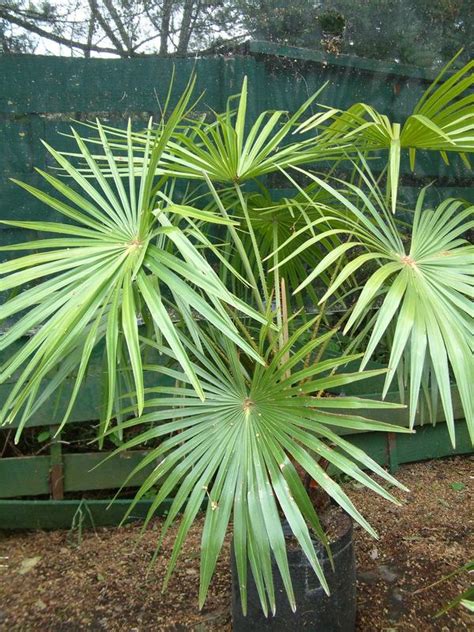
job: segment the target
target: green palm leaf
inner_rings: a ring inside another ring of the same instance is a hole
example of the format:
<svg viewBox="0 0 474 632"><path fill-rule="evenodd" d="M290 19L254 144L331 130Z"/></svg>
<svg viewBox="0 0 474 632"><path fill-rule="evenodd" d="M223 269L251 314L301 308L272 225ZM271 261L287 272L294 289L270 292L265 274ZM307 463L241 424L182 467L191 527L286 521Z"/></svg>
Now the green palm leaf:
<svg viewBox="0 0 474 632"><path fill-rule="evenodd" d="M464 154L474 152L474 94L472 90L474 83L474 61L471 61L441 84L439 83L460 52L446 66L425 93L403 125L393 122L385 115L381 114L369 105L362 103L355 104L345 111L330 109L311 117L299 127L300 132L312 129L323 129L322 140L324 145L326 137L336 144L349 145L364 153L381 150L388 150L388 179L393 213L396 207L400 165L401 149L409 150L411 168L414 169L416 150L432 150L441 152L442 158L448 162L447 153L456 152L467 162ZM318 135L318 143L322 142Z"/></svg>
<svg viewBox="0 0 474 632"><path fill-rule="evenodd" d="M337 468L393 502L395 498L381 485L364 472L365 468L382 477L384 481L402 488L388 473L365 454L337 435L330 426L370 430L393 431L399 428L353 415L349 409L361 406L357 398L342 398L340 406L348 409L346 414L327 411L324 403L330 399L312 397L315 391L337 382L323 363L305 371L304 375L315 387L301 391L301 372L287 376L294 354L286 347L278 354L273 344L270 349L263 334L259 354L272 357L266 367L242 361L235 347L221 339L222 347L209 338L206 356L194 347L193 354L198 359L195 367L206 396L204 402L198 398L185 373L176 374L182 387L151 387L145 405L145 414L120 425L122 432L135 426L141 431L120 448L126 450L151 439L159 439L160 443L136 469L135 473L153 461L159 463L137 493L134 503L159 482L159 490L148 515L147 522L171 490L177 490L160 537L160 543L171 525L182 513L165 581L165 586L176 563L192 522L204 499L208 501L202 536L201 561L200 605L203 605L230 520L234 526L234 545L244 611L246 607L247 568L253 573L265 613L275 612L276 605L270 561L273 556L281 573L289 601L295 607L281 518L287 521L325 590L327 585L311 539L311 531L327 545L327 541L314 508L295 468L296 462L358 522L372 534L376 534L335 480L330 478L317 462L323 456ZM298 358L324 343L327 335L294 352ZM337 375L340 383L366 376L362 374ZM332 362L332 368L345 365L349 359L344 357ZM374 408L393 405L370 401L367 406ZM281 353L290 353L289 365L282 364ZM161 348L163 354L173 358L172 350ZM158 374L167 369L156 367Z"/></svg>
<svg viewBox="0 0 474 632"><path fill-rule="evenodd" d="M249 124L247 115L248 83L245 77L240 95L229 98L226 110L223 114L212 112L214 121L208 123L203 118L188 120L185 127L176 127L156 166L156 174L178 179L206 181L211 195L210 209L219 208L223 217L228 218L227 211L231 207L240 218L245 229L245 238L232 226L228 226L228 235L236 254L232 262L232 267L243 269L245 278L251 285L255 301L260 310L264 312L264 303L269 301L268 277L262 265L262 259L268 254L268 250L261 252L261 235L256 235L252 212L252 206L242 187L247 182L278 171L290 165L311 163L318 160L335 160L344 155L345 147L337 147L331 142L314 143L313 139L295 142L290 140L298 122L320 93L324 86L314 94L292 115L284 111L266 111L261 113L253 124ZM147 161L145 139L148 132L134 135L109 127L106 132L113 137L113 146L123 153L126 143L131 142L135 151L133 163L139 172ZM231 186L231 199L227 196L221 200L215 187L220 185ZM80 172L87 178L93 174L87 161ZM105 163L103 172L109 177L113 177L114 173ZM94 153L95 159L104 164L104 157ZM91 144L98 143L98 139L90 139ZM238 98L237 108L231 107ZM196 209L193 216L199 218ZM126 167L121 170L126 175Z"/></svg>
<svg viewBox="0 0 474 632"><path fill-rule="evenodd" d="M313 95L296 113L284 120L286 113L282 111L261 113L247 133L246 126L247 100L248 90L246 77L243 83L236 114L229 105L224 115L216 114L216 121L208 124L197 123L192 134L178 134L175 141L170 145L172 153L162 161L170 171L181 177L202 179L202 173L206 172L211 180L228 183L240 183L277 170L276 164L284 165L291 161L308 161L307 144L299 142L284 145L284 141L291 133L296 122L318 94Z"/></svg>
<svg viewBox="0 0 474 632"><path fill-rule="evenodd" d="M60 371L63 381L77 369L76 381L67 411L60 425L66 422L85 376L92 350L105 337L108 375L105 427L111 415L120 371L119 358L128 358L133 376L137 409L142 411L144 403L143 365L138 323L139 315L151 322L173 350L188 378L201 398L204 394L184 346L176 332L180 320L171 318L165 306L171 304L178 316L183 313L190 337L199 338L199 323L188 315L195 309L257 361L258 356L252 346L242 339L224 307L229 305L261 321L265 320L228 291L196 244L194 236L198 230L194 221L233 224L219 215L173 203L163 192L155 191L157 165L188 104L193 86L191 82L172 113L153 130L151 123L147 131L141 169L138 174L131 139L127 148L128 174L126 179L118 171L119 158L112 152L107 133L98 121L97 127L108 172L104 173L103 165L92 156L85 142L73 131L82 160L89 168L88 178L64 156L46 146L71 184L50 174L42 174L60 198L25 184L17 183L73 223L4 221L10 225L62 235L58 238L41 240L5 247L1 250L36 250L36 254L28 254L0 265L0 290L14 290L18 294L0 307L0 319L20 317L0 340L0 349L5 349L33 330L33 335L0 368L0 383L16 374L17 378L0 412L0 421L8 423L21 414L18 435L35 408L35 401L45 379L58 367L69 366L69 372Z"/></svg>
<svg viewBox="0 0 474 632"><path fill-rule="evenodd" d="M371 311L378 305L376 316L360 368L365 366L390 325L393 329L389 367L383 393L385 397L397 369L407 354L410 371L410 426L414 424L422 378L430 373L434 391L438 388L453 446L455 436L450 384L451 371L457 385L471 438L474 442L472 331L473 248L463 235L474 226L473 215L474 207L461 200L447 199L435 209L423 209L425 189L419 196L414 213L408 250L404 243L400 229L378 194L374 182L361 171L372 194L370 200L361 188L338 181L343 188L337 189L319 177L306 173L346 208L340 219L341 224L346 224L349 237L344 248L367 251L345 265L334 280L321 300L326 300L355 272L370 259L379 264L365 281L345 327L345 332L362 327ZM332 261L330 252L321 262L316 272L320 274Z"/></svg>

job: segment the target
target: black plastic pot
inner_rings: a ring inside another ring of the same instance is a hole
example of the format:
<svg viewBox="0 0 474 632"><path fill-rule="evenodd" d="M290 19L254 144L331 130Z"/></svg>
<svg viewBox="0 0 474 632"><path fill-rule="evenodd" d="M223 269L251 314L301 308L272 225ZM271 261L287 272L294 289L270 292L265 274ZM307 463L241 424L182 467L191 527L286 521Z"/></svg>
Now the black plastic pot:
<svg viewBox="0 0 474 632"><path fill-rule="evenodd" d="M335 568L334 572L325 551L319 542L315 541L314 545L330 588L330 596L326 595L302 550L298 548L288 550L288 558L296 600L297 609L294 614L290 607L276 563L273 564L275 589L277 607L275 616L264 617L256 587L249 568L247 617L242 614L237 572L234 558L232 558L232 611L234 632L259 632L263 630L274 632L299 632L300 629L317 632L351 632L355 631L356 607L356 581L352 523L344 513L342 533L331 546Z"/></svg>

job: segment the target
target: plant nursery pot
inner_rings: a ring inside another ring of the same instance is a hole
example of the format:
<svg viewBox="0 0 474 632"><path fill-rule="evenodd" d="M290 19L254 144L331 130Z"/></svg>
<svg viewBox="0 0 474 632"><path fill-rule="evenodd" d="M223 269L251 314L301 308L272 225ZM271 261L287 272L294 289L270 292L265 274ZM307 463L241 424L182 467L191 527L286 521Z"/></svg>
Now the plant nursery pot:
<svg viewBox="0 0 474 632"><path fill-rule="evenodd" d="M337 522L331 544L334 566L333 571L326 552L320 541L314 540L314 546L328 582L330 590L329 597L324 591L302 550L290 543L292 538L288 537L288 559L296 601L297 611L292 613L276 563L273 560L273 572L276 600L276 615L265 617L261 607L256 587L249 568L247 616L242 612L235 559L232 555L232 611L234 632L259 632L263 630L274 632L297 632L301 630L319 632L351 632L355 631L356 609L356 579L352 521L342 510L335 509L331 511L331 523ZM290 535L289 527L286 531Z"/></svg>

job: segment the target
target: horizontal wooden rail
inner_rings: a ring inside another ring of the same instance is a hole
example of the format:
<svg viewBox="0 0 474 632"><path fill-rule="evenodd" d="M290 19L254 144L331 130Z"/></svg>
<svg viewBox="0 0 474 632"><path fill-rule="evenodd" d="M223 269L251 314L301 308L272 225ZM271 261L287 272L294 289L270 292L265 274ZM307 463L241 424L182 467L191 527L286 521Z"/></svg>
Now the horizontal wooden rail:
<svg viewBox="0 0 474 632"><path fill-rule="evenodd" d="M126 512L131 505L129 500L83 500L55 500L0 500L0 529L10 530L23 529L58 529L63 528L70 529L86 527L111 526L120 524ZM128 521L143 519L151 506L152 499L138 502ZM158 511L157 515L165 513L170 506L171 500L164 502Z"/></svg>
<svg viewBox="0 0 474 632"><path fill-rule="evenodd" d="M84 527L110 526L120 524L132 500L94 500L90 499L64 500L28 500L24 499L7 500L0 500L0 530L39 528L43 529L74 528L80 523ZM402 464L436 458L473 453L465 422L459 421L456 428L457 440L457 448L452 448L445 423L419 427L415 435L402 435L382 433L361 433L351 437L351 442L362 448L376 461L394 471ZM142 520L150 508L152 500L144 500L137 503L128 520ZM85 482L89 474L86 468L91 464L90 455L71 455L77 457L75 467L81 469L84 464L83 476ZM22 466L23 475L29 480L36 475L35 464L24 462ZM168 499L157 509L157 516L167 513L172 500ZM114 484L114 478L104 477L103 482L107 485ZM134 457L141 458L142 454L133 454L128 462L130 466L134 461ZM100 468L94 471L99 474Z"/></svg>
<svg viewBox="0 0 474 632"><path fill-rule="evenodd" d="M51 443L49 454L36 456L13 457L0 459L0 498L9 498L26 496L31 497L48 495L59 501L66 493L119 488L147 452L138 450L123 453L111 457L111 452L70 453L61 450L61 442L57 440ZM404 427L408 427L408 412L406 408L397 409L361 409L356 412L360 416ZM344 386L345 394L376 400L380 398L379 382L381 378L372 378L371 385L376 392L368 393L358 393L358 383ZM419 432L425 432L420 426L422 420L419 414L416 419L417 431L416 435L400 435L390 439L390 444L403 445L408 449ZM127 483L129 487L138 487L156 464L151 464ZM457 389L452 391L454 418L459 420L463 418L463 412ZM363 433L340 428L339 433L351 436L351 441L359 434L372 444L367 437L380 435L380 433ZM442 409L439 407L437 417L440 426L446 431ZM394 392L387 394L387 401L398 401L398 394ZM49 425L51 436L54 435L55 426ZM445 454L450 454L448 437ZM457 425L461 430L466 424L461 423ZM82 422L79 416L77 423ZM45 425L43 417L41 425ZM32 427L37 424L33 420Z"/></svg>
<svg viewBox="0 0 474 632"><path fill-rule="evenodd" d="M108 452L84 453L69 454L65 453L61 454L62 489L64 493L97 490L118 489L148 452L140 450L126 452L110 457L112 453ZM25 496L37 496L48 495L55 496L51 478L51 456L6 457L0 460L0 498L9 498ZM143 469L141 473L130 480L126 487L138 487L157 464L154 463Z"/></svg>

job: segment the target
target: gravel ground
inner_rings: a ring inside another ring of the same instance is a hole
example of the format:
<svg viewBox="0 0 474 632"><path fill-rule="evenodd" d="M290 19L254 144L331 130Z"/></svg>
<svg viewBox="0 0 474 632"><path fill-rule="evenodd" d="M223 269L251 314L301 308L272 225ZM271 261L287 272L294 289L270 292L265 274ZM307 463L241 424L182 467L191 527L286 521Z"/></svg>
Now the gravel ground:
<svg viewBox="0 0 474 632"><path fill-rule="evenodd" d="M199 551L201 520L193 529L180 563L165 595L161 595L161 578L170 553L172 533L155 565L146 572L153 553L160 521L156 519L138 542L139 525L84 532L80 542L77 534L64 531L44 532L0 533L0 631L37 631L70 632L82 630L141 632L216 631L231 632L230 612L229 542L228 538L204 609L200 614L197 607ZM377 542L359 528L355 529L358 576L358 632L455 632L474 629L474 618L463 609L458 608L435 620L432 616L447 602L468 586L468 577L459 576L437 587L427 588L430 584L468 561L473 555L473 508L474 456L450 459L403 466L397 476L412 492L401 496L404 505L396 507L348 482L345 487L355 503L381 535Z"/></svg>

